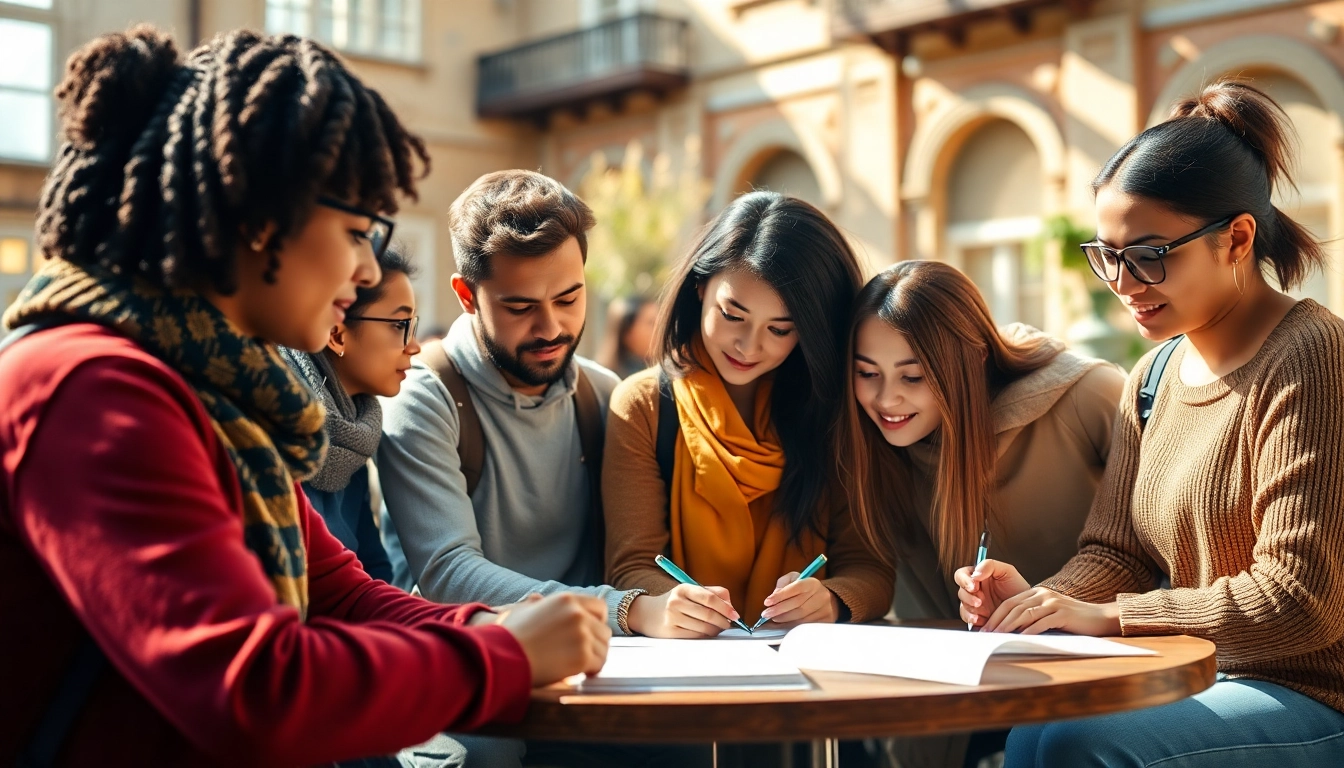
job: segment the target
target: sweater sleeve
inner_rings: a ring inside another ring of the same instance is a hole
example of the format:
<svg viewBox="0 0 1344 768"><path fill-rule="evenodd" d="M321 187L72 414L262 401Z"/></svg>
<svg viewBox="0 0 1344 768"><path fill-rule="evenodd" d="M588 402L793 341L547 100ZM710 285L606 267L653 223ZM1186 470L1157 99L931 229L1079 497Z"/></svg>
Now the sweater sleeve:
<svg viewBox="0 0 1344 768"><path fill-rule="evenodd" d="M1141 434L1137 414L1137 393L1148 365L1139 364L1126 382L1114 423L1112 442L1107 463L1090 512L1079 540L1079 551L1059 573L1040 585L1078 599L1093 602L1110 602L1118 593L1147 591L1156 588L1162 571L1145 549L1133 525L1131 512L1133 491L1139 468ZM1150 364L1153 352L1145 359Z"/></svg>
<svg viewBox="0 0 1344 768"><path fill-rule="evenodd" d="M219 482L222 453L209 451L214 435L193 397L176 378L150 362L130 357L106 357L84 363L67 375L32 426L32 437L12 477L11 513L17 531L115 669L192 742L223 764L311 764L388 752L425 740L442 729L471 729L492 721L517 721L525 711L530 691L530 668L518 643L502 627L462 628L386 592L394 589L370 580L300 496L302 519L311 553L309 622L302 622L294 608L280 605L256 557L244 545L242 518L229 501L238 491ZM418 615L412 626L399 620Z"/></svg>
<svg viewBox="0 0 1344 768"><path fill-rule="evenodd" d="M496 606L518 602L534 592L546 595L567 591L599 597L607 603L609 626L616 630L616 611L624 594L607 586L580 587L535 579L495 563L486 557L458 452L458 420L456 408L450 404L446 389L427 368L415 367L396 398L384 399L384 436L378 450L378 468L387 511L394 525L413 578L426 598L442 603L481 602Z"/></svg>
<svg viewBox="0 0 1344 768"><path fill-rule="evenodd" d="M603 504L606 523L606 559L608 580L619 589L643 589L654 596L667 593L678 583L654 564L654 557L670 551L669 495L657 464L656 441L659 402L657 370L650 370L636 374L618 385L611 398L607 426L602 477Z"/></svg>
<svg viewBox="0 0 1344 768"><path fill-rule="evenodd" d="M1247 403L1247 420L1253 419L1252 508L1260 520L1257 538L1245 545L1252 548L1252 566L1235 575L1217 578L1207 587L1161 590L1140 594L1122 594L1118 598L1122 628L1126 635L1191 633L1215 641L1221 660L1242 663L1272 660L1329 648L1344 636L1344 451L1340 448L1344 427L1344 335L1334 328L1316 337L1301 338L1261 386L1264 397Z"/></svg>
<svg viewBox="0 0 1344 768"><path fill-rule="evenodd" d="M827 547L827 577L821 582L835 594L850 611L850 622L857 623L883 618L891 608L895 584L895 571L868 548L858 533L849 509L845 506L831 516L828 524Z"/></svg>

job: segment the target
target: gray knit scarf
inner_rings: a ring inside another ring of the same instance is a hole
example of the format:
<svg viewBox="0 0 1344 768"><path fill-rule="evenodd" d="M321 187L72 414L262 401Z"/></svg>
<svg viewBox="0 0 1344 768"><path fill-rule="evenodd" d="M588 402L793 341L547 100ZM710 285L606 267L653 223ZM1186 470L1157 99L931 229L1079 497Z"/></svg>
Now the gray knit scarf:
<svg viewBox="0 0 1344 768"><path fill-rule="evenodd" d="M324 429L329 439L329 448L325 461L316 475L306 482L317 490L327 492L340 491L348 485L351 478L376 451L381 437L381 407L375 396L361 394L351 397L342 386L331 362L324 352L313 354L282 347L281 353L291 368L301 375L318 396L326 412Z"/></svg>

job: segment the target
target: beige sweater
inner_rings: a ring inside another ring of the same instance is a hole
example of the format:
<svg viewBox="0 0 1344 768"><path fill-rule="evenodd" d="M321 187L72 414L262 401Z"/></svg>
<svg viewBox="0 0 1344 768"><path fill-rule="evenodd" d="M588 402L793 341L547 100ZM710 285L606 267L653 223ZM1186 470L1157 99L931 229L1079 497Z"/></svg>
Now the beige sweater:
<svg viewBox="0 0 1344 768"><path fill-rule="evenodd" d="M1156 407L1142 434L1137 425L1135 395L1153 355L1140 362L1127 384L1108 467L1080 541L1080 553L1043 585L1079 599L1096 602L1118 601L1124 635L1190 634L1216 643L1219 672L1282 684L1344 712L1344 321L1307 299L1291 310L1250 362L1211 385L1186 386L1178 375L1188 341L1173 354L1158 391ZM1171 589L1156 589L1162 574L1170 575Z"/></svg>
<svg viewBox="0 0 1344 768"><path fill-rule="evenodd" d="M997 490L989 522L991 536L990 557L1014 564L1032 584L1057 572L1077 552L1078 538L1089 512L1109 456L1114 420L1126 377L1120 368L1112 364L1063 351L1046 366L1012 383L993 399L991 410L998 447L996 470ZM930 533L932 496L937 474L938 444L926 440L904 449L914 474L910 495L923 523L898 554L895 612L900 619L955 619L959 617L955 586L941 565ZM1004 328L1007 337L1021 342L1041 334L1022 324Z"/></svg>
<svg viewBox="0 0 1344 768"><path fill-rule="evenodd" d="M656 441L659 405L657 369L649 369L624 380L613 392L607 426L602 477L604 511L606 519L607 579L617 589L643 588L653 595L664 594L677 584L654 563L654 556L670 551L669 496L656 461ZM890 609L894 573L864 546L846 508L830 516L826 529L827 578L821 580L851 612L851 621L858 622L880 618Z"/></svg>

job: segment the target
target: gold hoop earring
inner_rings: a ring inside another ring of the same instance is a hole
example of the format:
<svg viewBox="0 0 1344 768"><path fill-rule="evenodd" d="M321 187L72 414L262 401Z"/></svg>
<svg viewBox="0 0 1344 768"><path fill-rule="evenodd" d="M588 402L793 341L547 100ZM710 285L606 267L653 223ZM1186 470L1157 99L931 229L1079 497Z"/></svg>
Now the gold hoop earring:
<svg viewBox="0 0 1344 768"><path fill-rule="evenodd" d="M1239 259L1234 262L1233 266L1234 280L1234 284L1237 288L1239 296L1244 295L1244 289L1239 279L1239 272L1238 268L1239 263Z"/></svg>

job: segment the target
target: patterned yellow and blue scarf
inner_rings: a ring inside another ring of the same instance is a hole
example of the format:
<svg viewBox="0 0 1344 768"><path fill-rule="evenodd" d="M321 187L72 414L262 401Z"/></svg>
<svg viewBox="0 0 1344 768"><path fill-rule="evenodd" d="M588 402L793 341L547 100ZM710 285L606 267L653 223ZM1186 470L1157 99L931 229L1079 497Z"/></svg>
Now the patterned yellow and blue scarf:
<svg viewBox="0 0 1344 768"><path fill-rule="evenodd" d="M4 323L11 328L56 316L97 323L123 334L179 372L198 395L236 469L243 496L245 543L258 556L282 604L292 605L305 616L308 602L306 557L293 482L311 476L321 464L326 447L321 406L300 379L290 371L274 345L244 336L218 309L194 292L165 290L138 279L131 280L57 259L48 263L28 284L16 303L5 313Z"/></svg>

